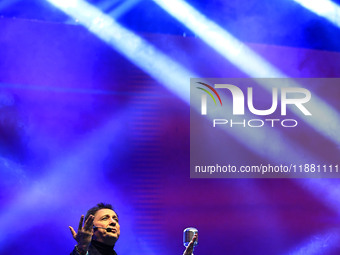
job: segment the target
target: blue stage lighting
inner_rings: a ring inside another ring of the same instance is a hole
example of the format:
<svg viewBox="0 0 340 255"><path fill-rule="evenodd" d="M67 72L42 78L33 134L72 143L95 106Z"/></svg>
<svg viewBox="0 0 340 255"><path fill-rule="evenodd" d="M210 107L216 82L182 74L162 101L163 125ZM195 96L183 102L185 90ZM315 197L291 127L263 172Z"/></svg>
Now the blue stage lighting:
<svg viewBox="0 0 340 255"><path fill-rule="evenodd" d="M54 5L59 8L74 8L78 6L78 2L80 1L77 0L47 0L50 2Z"/></svg>
<svg viewBox="0 0 340 255"><path fill-rule="evenodd" d="M182 23L195 33L204 41L229 61L251 77L258 78L287 78L287 76L256 53L225 30L215 23L210 20L188 4L182 0L174 0L170 1L164 0L154 0L157 4ZM313 118L304 115L296 109L292 109L296 114L318 132L332 140L340 146L340 137L338 134L338 128L340 125L340 115L336 111L317 96L313 95L313 101L310 106L312 110ZM271 92L272 86L271 82L259 84ZM300 85L292 81L287 86L300 87ZM315 119L323 121L315 121ZM325 121L329 124L325 125Z"/></svg>
<svg viewBox="0 0 340 255"><path fill-rule="evenodd" d="M315 196L316 199L321 199L327 207L334 209L334 211L340 212L340 192L339 179L306 179L302 180L298 180L299 184Z"/></svg>
<svg viewBox="0 0 340 255"><path fill-rule="evenodd" d="M340 9L338 5L333 2L329 0L293 0L296 2L313 12L320 16L324 17L325 18L338 27L340 27Z"/></svg>
<svg viewBox="0 0 340 255"><path fill-rule="evenodd" d="M100 38L117 50L138 66L150 74L186 102L189 103L189 77L199 77L187 70L156 49L141 38L121 26L109 16L104 14L99 10L84 1L73 1L73 5L65 3L61 0L48 0L52 3L77 20ZM154 1L160 5L181 21L202 38L206 42L241 69L251 76L280 77L285 77L285 75L272 66L241 42L225 31L220 27L202 15L183 1L179 0L168 1L156 0ZM340 119L339 114L321 100L314 96L313 99L314 103L312 112L314 117L322 120L326 117L328 122L332 124L326 126L321 123L317 124L310 118L303 115L300 111L295 111L298 115L318 131L340 144L340 138L337 134L337 127L340 126ZM261 85L271 91L271 84L262 83ZM300 85L291 83L295 87ZM239 139L244 140L241 136Z"/></svg>
<svg viewBox="0 0 340 255"><path fill-rule="evenodd" d="M253 77L266 78L284 77L284 75L264 60L242 42L238 40L218 25L210 20L184 1L180 0L174 0L170 1L164 0L155 0L153 1L182 23L197 35L201 39L204 41L241 70Z"/></svg>
<svg viewBox="0 0 340 255"><path fill-rule="evenodd" d="M335 231L329 231L331 232L320 234L316 234L318 235L313 236L299 247L294 249L294 251L287 253L290 255L305 255L330 254L334 248L335 248L339 241L339 233Z"/></svg>
<svg viewBox="0 0 340 255"><path fill-rule="evenodd" d="M95 34L125 56L132 62L151 75L186 102L189 103L189 77L200 77L191 73L147 43L142 39L118 24L112 19L90 5L83 1L74 1L77 5L68 5L62 2L64 1L48 0L52 3L77 20ZM259 56L244 45L221 28L207 19L196 11L195 13L202 18L201 22L207 21L207 24L201 24L181 6L173 5L171 11L181 13L181 18L191 23L191 28L203 39L237 66L246 73L256 77L286 77L282 73L273 67ZM261 155L275 160L279 151L275 150L275 146L271 150L263 151L263 137L270 139L274 137L273 141L285 145L284 151L290 151L288 147L292 148L296 148L294 144L288 141L282 142L282 138L280 134L276 133L273 134L271 129L264 132L260 130L255 142L253 137L249 139L249 133L246 132L235 135L243 144L249 144L252 150L259 153L259 147ZM297 149L296 158L309 152ZM179 1L172 0L165 3L171 6L174 2L178 3ZM324 113L327 115L327 105ZM184 2L180 2L184 5L187 6ZM306 156L307 160L311 155ZM339 117L336 113L334 117ZM157 3L162 1L155 0ZM336 122L335 127L339 126ZM249 143L250 139L254 142ZM203 27L203 32L200 31Z"/></svg>
<svg viewBox="0 0 340 255"><path fill-rule="evenodd" d="M2 228L7 230L6 235L0 235L0 252L9 244L8 240L13 239L18 235L18 230L21 232L25 231L41 221L54 210L60 210L60 208L73 204L76 198L78 206L87 205L89 200L93 200L93 204L97 202L96 200L99 196L104 201L110 201L112 198L112 194L120 194L106 180L104 176L94 179L93 177L98 170L97 167L106 155L112 141L117 140L123 126L122 118L132 111L132 107L126 108L99 128L89 136L74 147L70 146L65 154L60 158L58 158L47 167L47 175L33 181L27 180L20 188L26 191L22 192L8 204L7 208L0 213L0 219L3 223ZM121 195L115 195L115 204L123 211L132 211L127 204L122 202ZM89 183L92 185L97 182L98 189L89 189ZM30 220L23 222L16 219L30 216ZM126 230L132 232L132 226ZM97 148L95 154L93 148ZM63 226L64 222L59 225Z"/></svg>
<svg viewBox="0 0 340 255"><path fill-rule="evenodd" d="M191 73L141 38L120 25L113 19L85 1L79 0L74 0L70 2L62 0L47 0L86 27L104 41L121 53L133 63L143 70L148 73L154 78L187 103L189 102L189 83L191 77L199 77L192 73Z"/></svg>
<svg viewBox="0 0 340 255"><path fill-rule="evenodd" d="M66 13L77 20L100 38L117 50L142 69L144 70L186 102L189 103L189 77L200 77L191 73L138 36L121 26L109 16L104 14L99 10L84 1L79 0L70 5L61 0L48 0L57 6ZM202 15L186 3L180 0L166 1L156 0L154 1L160 5L181 21L202 38L206 42L241 69L250 75L256 77L260 76L271 77L285 77L285 75L272 66L241 42L225 31L220 27ZM314 99L315 104L313 113L315 117L319 117L329 116L334 124L326 127L321 125L317 126L309 118L304 116L298 110L297 113L314 127L340 144L340 140L334 127L340 126L339 118L337 113L320 100ZM238 137L243 144L249 142L249 137L245 140L246 135ZM261 147L261 143L254 143L252 146L254 151ZM271 91L271 84L264 84L260 84ZM276 155L274 153L268 157L275 159ZM321 106L322 111L318 110Z"/></svg>
<svg viewBox="0 0 340 255"><path fill-rule="evenodd" d="M108 14L116 19L122 16L132 8L138 3L142 0L124 0L121 5L114 9L110 12Z"/></svg>
<svg viewBox="0 0 340 255"><path fill-rule="evenodd" d="M249 127L235 129L231 128L227 129L221 125L217 125L233 137L250 150L254 152L261 157L266 158L274 162L278 162L289 165L293 162L296 164L307 162L322 162L322 160L315 155L313 155L294 141L288 138L274 128L264 126L260 128L247 128ZM211 113L205 117L212 123L214 119L220 118L213 113ZM231 106L232 102L225 97L222 97L223 103ZM252 119L252 115L245 113L242 118L247 120ZM270 141L264 146L263 147L264 141ZM284 153L285 157L281 157ZM299 175L296 173L295 177ZM200 112L200 109L196 110Z"/></svg>

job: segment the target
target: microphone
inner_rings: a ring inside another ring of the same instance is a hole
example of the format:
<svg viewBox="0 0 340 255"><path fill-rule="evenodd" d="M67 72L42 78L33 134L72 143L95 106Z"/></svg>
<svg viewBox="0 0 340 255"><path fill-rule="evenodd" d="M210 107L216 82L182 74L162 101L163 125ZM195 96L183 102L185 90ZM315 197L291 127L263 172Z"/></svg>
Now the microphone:
<svg viewBox="0 0 340 255"><path fill-rule="evenodd" d="M96 230L99 228L104 229L108 232L114 232L114 229L109 227L107 228L101 227L93 226L93 229Z"/></svg>
<svg viewBox="0 0 340 255"><path fill-rule="evenodd" d="M187 247L195 234L198 234L198 230L196 228L190 227L185 229L184 228L183 235L183 243L185 247ZM198 237L194 243L194 247L198 245Z"/></svg>

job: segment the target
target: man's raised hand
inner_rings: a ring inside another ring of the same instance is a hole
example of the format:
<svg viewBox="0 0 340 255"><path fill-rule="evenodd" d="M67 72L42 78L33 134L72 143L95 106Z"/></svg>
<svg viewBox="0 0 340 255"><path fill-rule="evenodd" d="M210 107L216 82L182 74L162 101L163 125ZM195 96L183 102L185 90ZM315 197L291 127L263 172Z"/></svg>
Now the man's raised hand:
<svg viewBox="0 0 340 255"><path fill-rule="evenodd" d="M93 233L93 226L94 216L92 215L89 216L83 226L84 216L85 215L82 215L79 223L78 230L77 234L75 231L70 225L69 228L73 237L77 242L77 247L78 249L83 251L87 251L89 245L92 239Z"/></svg>

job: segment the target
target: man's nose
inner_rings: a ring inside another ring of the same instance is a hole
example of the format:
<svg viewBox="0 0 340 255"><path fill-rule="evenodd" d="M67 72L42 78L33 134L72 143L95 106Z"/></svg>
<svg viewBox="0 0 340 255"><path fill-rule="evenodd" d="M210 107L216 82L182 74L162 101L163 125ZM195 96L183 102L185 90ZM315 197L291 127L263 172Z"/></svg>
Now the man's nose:
<svg viewBox="0 0 340 255"><path fill-rule="evenodd" d="M111 223L110 224L114 223L113 224L115 225L116 223L115 219L111 218L110 219Z"/></svg>

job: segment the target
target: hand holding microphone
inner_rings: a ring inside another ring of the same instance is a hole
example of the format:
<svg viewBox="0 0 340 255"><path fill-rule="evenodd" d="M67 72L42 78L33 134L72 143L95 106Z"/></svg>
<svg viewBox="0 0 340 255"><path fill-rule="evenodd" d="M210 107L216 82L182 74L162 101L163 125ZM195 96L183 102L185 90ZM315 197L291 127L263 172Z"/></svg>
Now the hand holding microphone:
<svg viewBox="0 0 340 255"><path fill-rule="evenodd" d="M192 255L193 253L194 247L198 245L198 230L195 228L189 227L191 228L186 228L183 233L183 243L186 248L186 249L183 254L184 255Z"/></svg>

